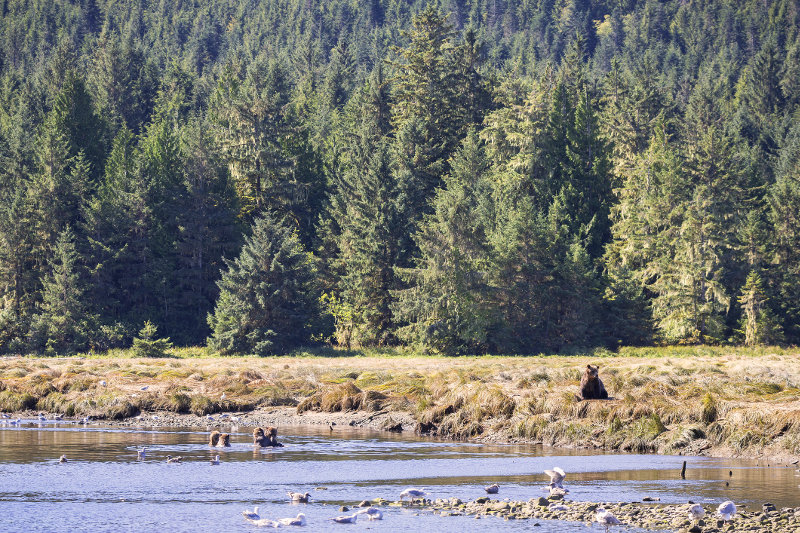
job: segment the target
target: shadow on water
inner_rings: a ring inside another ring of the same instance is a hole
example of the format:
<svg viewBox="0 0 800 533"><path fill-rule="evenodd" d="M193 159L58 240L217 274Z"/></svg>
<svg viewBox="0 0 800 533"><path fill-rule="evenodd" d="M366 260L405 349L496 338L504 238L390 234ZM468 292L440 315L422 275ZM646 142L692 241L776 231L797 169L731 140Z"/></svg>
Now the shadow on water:
<svg viewBox="0 0 800 533"><path fill-rule="evenodd" d="M251 427L225 428L233 435L231 448L209 448L206 431L176 428L126 428L27 421L18 427L0 426L0 503L0 531L16 531L23 522L25 531L169 530L188 531L219 529L242 531L256 529L241 518L241 510L259 505L263 517L289 517L303 511L314 530L343 527L328 521L339 513L339 506L381 497L394 501L406 486L423 486L431 497L470 499L485 495L482 486L497 482L501 487L499 497L522 501L542 495L546 477L541 471L558 464L568 472L569 499L581 501L640 501L645 496L660 498L660 503L715 503L729 499L755 507L768 500L779 506L800 506L796 467L759 465L754 461L693 457L612 454L528 445L488 445L442 441L365 430L300 427L281 427L282 448L252 448ZM461 532L480 526L513 531L530 528L530 521L503 521L490 517L479 523L468 517L441 517L416 509L387 508L381 531L422 530ZM291 505L285 498L286 490L309 491L312 495L311 504ZM564 523L542 521L539 531L563 531ZM166 455L183 456L182 464L166 464ZM688 461L687 479L681 479L679 473L683 460ZM363 521L353 527L378 529L375 523ZM138 460L136 449L147 447L146 458ZM571 523L569 530L589 530L588 526ZM208 460L218 454L223 464L212 466ZM57 462L62 453L70 459L66 464Z"/></svg>

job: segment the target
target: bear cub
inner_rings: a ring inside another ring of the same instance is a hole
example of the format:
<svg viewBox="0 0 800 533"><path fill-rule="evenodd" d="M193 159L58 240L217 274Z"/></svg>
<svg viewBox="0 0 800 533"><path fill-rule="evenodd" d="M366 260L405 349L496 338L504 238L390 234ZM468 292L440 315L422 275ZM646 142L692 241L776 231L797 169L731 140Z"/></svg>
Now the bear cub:
<svg viewBox="0 0 800 533"><path fill-rule="evenodd" d="M598 374L598 367L593 365L589 364L585 370L581 382L581 395L582 399L608 399L608 394Z"/></svg>

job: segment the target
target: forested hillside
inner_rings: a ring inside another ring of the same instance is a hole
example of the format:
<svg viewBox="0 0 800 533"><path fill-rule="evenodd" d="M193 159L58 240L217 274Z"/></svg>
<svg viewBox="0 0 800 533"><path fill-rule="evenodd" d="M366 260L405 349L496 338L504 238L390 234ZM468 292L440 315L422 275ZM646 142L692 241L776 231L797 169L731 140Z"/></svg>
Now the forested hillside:
<svg viewBox="0 0 800 533"><path fill-rule="evenodd" d="M444 0L430 4L412 0L210 0L206 1L6 0L0 4L0 353L67 353L130 346L135 336L154 338L153 328L179 345L206 344L223 353L280 353L314 341L350 347L405 344L440 353L539 353L578 347L660 343L799 343L800 323L800 0Z"/></svg>

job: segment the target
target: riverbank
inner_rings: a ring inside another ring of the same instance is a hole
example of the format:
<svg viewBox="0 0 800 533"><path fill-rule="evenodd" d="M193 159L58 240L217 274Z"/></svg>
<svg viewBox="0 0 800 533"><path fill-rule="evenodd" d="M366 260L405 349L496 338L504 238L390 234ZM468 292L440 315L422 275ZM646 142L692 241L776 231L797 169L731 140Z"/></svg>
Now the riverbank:
<svg viewBox="0 0 800 533"><path fill-rule="evenodd" d="M127 358L52 358L8 357L0 359L0 411L15 413L41 411L75 417L91 417L129 425L157 415L157 425L208 426L207 416L225 413L240 418L243 425L333 424L418 433L446 438L492 442L522 442L640 452L762 458L788 462L800 457L800 373L797 354L786 350L748 352L737 349L714 349L705 353L665 350L666 357L650 349L628 355L520 357L456 357L385 356L236 358L204 357L155 359ZM583 401L577 398L582 372L588 363L600 365L600 375L612 399Z"/></svg>
<svg viewBox="0 0 800 533"><path fill-rule="evenodd" d="M444 516L473 516L477 518L492 516L513 520L529 520L533 521L540 520L560 520L584 524L591 527L596 518L597 510L601 508L611 512L624 526L656 531L674 531L680 533L705 533L759 531L769 531L775 533L793 533L800 530L800 507L795 508L789 507L778 509L768 504L759 509L748 509L740 504L732 520L725 522L716 512L716 506L703 505L706 516L699 520L690 519L688 512L690 504L670 505L618 502L599 503L552 500L542 497L524 501L511 501L484 497L473 501L463 502L457 498L426 501L419 506ZM389 502L380 501L379 505L400 506L401 502Z"/></svg>

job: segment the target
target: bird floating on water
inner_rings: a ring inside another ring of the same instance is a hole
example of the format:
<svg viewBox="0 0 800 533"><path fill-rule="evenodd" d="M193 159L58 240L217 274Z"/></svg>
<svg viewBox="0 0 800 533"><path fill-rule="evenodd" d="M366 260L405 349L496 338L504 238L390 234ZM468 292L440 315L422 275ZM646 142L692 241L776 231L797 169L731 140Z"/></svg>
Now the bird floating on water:
<svg viewBox="0 0 800 533"><path fill-rule="evenodd" d="M253 510L252 511L248 510L246 510L242 511L242 514L246 519L251 520L259 520L260 516L258 512L258 506L255 506Z"/></svg>
<svg viewBox="0 0 800 533"><path fill-rule="evenodd" d="M142 449L137 450L137 457L140 459L142 459L146 457L146 452L147 448L146 447L140 448Z"/></svg>
<svg viewBox="0 0 800 533"><path fill-rule="evenodd" d="M276 528L280 527L280 523L269 519L263 518L265 519L256 519L258 520L251 519L247 519L250 523L256 526L261 527L269 527Z"/></svg>
<svg viewBox="0 0 800 533"><path fill-rule="evenodd" d="M690 518L694 521L698 521L705 516L705 511L701 504L694 504L689 507L688 512Z"/></svg>
<svg viewBox="0 0 800 533"><path fill-rule="evenodd" d="M609 527L615 525L619 525L622 523L611 512L606 510L603 508L598 508L596 514L595 519L598 523L602 524L605 528L606 532L608 532Z"/></svg>
<svg viewBox="0 0 800 533"><path fill-rule="evenodd" d="M374 507L370 507L361 510L356 514L365 514L369 520L382 520L384 514L380 510Z"/></svg>
<svg viewBox="0 0 800 533"><path fill-rule="evenodd" d="M359 513L355 513L352 515L345 515L336 517L331 519L333 521L337 523L356 523L357 519Z"/></svg>
<svg viewBox="0 0 800 533"><path fill-rule="evenodd" d="M219 465L220 463L219 455L216 455L215 458L210 461L210 464L213 465Z"/></svg>
<svg viewBox="0 0 800 533"><path fill-rule="evenodd" d="M59 459L59 463L64 463L68 462L66 455L61 455Z"/></svg>
<svg viewBox="0 0 800 533"><path fill-rule="evenodd" d="M178 463L182 462L182 456L180 456L172 457L171 455L167 455L167 463Z"/></svg>
<svg viewBox="0 0 800 533"><path fill-rule="evenodd" d="M287 495L292 502L303 503L308 503L310 496L311 496L309 492L303 493L287 491Z"/></svg>
<svg viewBox="0 0 800 533"><path fill-rule="evenodd" d="M726 501L719 505L717 511L724 521L730 521L736 513L737 511L736 505L731 501Z"/></svg>
<svg viewBox="0 0 800 533"><path fill-rule="evenodd" d="M296 518L284 518L277 520L281 525L292 526L305 526L306 524L305 516L303 513L299 513Z"/></svg>
<svg viewBox="0 0 800 533"><path fill-rule="evenodd" d="M413 504L415 499L422 498L428 494L420 489L412 488L408 488L400 493L400 500L403 501L405 497L408 497Z"/></svg>
<svg viewBox="0 0 800 533"><path fill-rule="evenodd" d="M499 491L499 484L495 483L484 488L485 492L489 494L497 494Z"/></svg>

